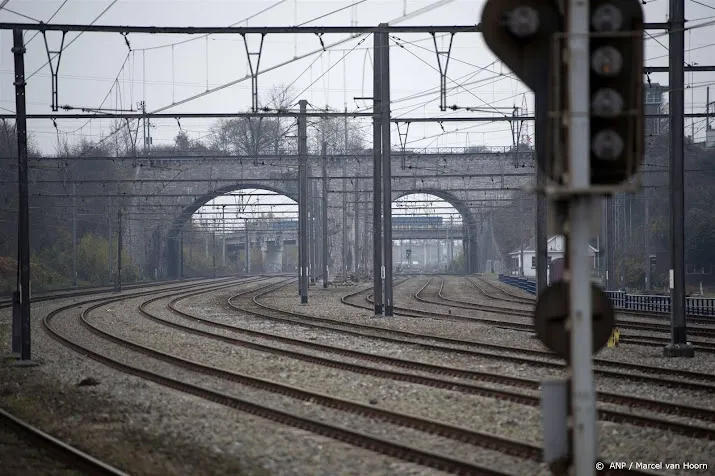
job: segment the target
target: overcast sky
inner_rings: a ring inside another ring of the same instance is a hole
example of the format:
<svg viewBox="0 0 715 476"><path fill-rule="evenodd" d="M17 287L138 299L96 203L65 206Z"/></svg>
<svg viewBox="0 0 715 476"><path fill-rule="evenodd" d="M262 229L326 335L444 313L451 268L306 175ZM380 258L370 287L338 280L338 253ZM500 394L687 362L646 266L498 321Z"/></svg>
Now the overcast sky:
<svg viewBox="0 0 715 476"><path fill-rule="evenodd" d="M59 103L78 107L135 108L138 101L145 100L150 112L246 76L249 69L241 36L216 35L170 46L193 37L173 35L129 35L130 53L121 34L85 33L69 45L78 35L68 32L59 70ZM524 107L533 114L531 94L487 49L479 34L456 34L448 74L448 104L485 108L483 113L439 112L439 72L430 35L404 35L405 48L391 47L391 92L394 116L510 115L512 106ZM0 22L47 21L59 9L51 22L87 24L103 13L95 24L199 26L225 26L241 21L273 5L278 5L240 24L255 26L296 25L350 5L356 1L244 0L10 0L0 12ZM352 98L372 94L371 61L372 35L348 41L325 52L289 64L259 76L260 93L278 84L291 84L297 99L304 98L317 107L328 105L336 109L366 107L366 103ZM479 23L483 0L426 1L404 0L369 0L308 24L312 25L375 25L381 22L404 25L463 25ZM475 145L508 146L512 140L508 122L494 123L444 123L444 133L439 125L412 124L408 138L410 148ZM26 33L29 43L26 58L28 112L50 113L50 72L42 34ZM30 131L45 153L53 154L59 133L73 140L82 136L96 140L109 130L109 121L57 120L57 132L50 121L31 121ZM163 112L243 112L251 106L250 79L240 83ZM265 40L260 69L265 69L321 48L316 35L268 35ZM11 31L2 31L0 38L0 106L5 113L15 111ZM715 25L686 31L686 62L704 65L713 63ZM715 82L714 73L686 74L686 110L704 111L706 86ZM667 65L668 36L654 30L646 42L647 65ZM690 25L715 20L715 4L710 0L686 0L686 18ZM175 120L155 121L154 144L171 143L179 129ZM667 20L668 0L649 0L644 7L647 22L659 22ZM193 138L206 138L213 120L184 120L180 124ZM397 23L392 21L432 4L439 7ZM48 32L47 37L51 50L58 50L61 32ZM326 47L348 35L324 35ZM704 120L696 120L696 138L704 138ZM654 74L651 80L667 85L667 74ZM258 35L248 37L252 52L258 45ZM391 141L397 148L401 142L395 130ZM431 93L412 99L402 99L423 92ZM691 124L688 119L686 133L691 134Z"/></svg>

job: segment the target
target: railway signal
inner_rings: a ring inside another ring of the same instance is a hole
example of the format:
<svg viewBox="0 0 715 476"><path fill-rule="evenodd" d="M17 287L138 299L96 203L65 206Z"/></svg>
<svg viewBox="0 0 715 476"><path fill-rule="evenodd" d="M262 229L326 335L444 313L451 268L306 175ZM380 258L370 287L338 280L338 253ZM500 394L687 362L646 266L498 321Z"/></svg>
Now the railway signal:
<svg viewBox="0 0 715 476"><path fill-rule="evenodd" d="M590 92L591 114L590 123L591 183L595 185L614 185L625 181L637 172L643 157L644 129L643 109L644 105L642 70L644 65L643 12L639 0L590 0Z"/></svg>
<svg viewBox="0 0 715 476"><path fill-rule="evenodd" d="M547 139L554 136L553 129L555 122L550 120L548 115L555 69L551 52L554 35L563 31L564 18L559 9L559 0L489 0L483 9L481 25L485 44L535 93L535 142L537 162L540 168L554 180L559 178L553 174L554 167L549 158L555 157Z"/></svg>
<svg viewBox="0 0 715 476"><path fill-rule="evenodd" d="M539 167L557 184L551 189L542 188L557 207L566 244L564 281L553 284L540 294L535 310L536 333L543 343L569 363L571 376L568 380L545 382L543 387L544 457L555 474L568 474L568 468L573 465L577 476L593 475L598 451L595 398L591 355L607 344L617 342L618 337L613 333L614 315L610 301L602 290L591 283L587 250L594 197L611 193L638 171L643 152L643 105L642 82L643 54L643 15L639 0L488 0L483 10L482 21L485 43L536 95L536 150ZM572 419L563 418L571 412Z"/></svg>

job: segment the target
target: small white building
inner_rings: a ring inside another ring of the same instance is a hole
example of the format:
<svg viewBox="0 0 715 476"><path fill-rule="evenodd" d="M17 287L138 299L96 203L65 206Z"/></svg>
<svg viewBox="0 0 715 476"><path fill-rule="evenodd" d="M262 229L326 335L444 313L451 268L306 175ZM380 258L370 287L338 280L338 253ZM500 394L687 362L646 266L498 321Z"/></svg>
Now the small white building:
<svg viewBox="0 0 715 476"><path fill-rule="evenodd" d="M517 249L510 253L510 267L512 275L519 275L520 266L523 270L524 277L536 277L536 254L533 238L530 243L524 245L523 254L523 265L521 262L521 248ZM547 262L550 263L553 259L563 258L565 253L565 241L563 235L554 235L547 240ZM599 250L595 247L589 244L588 255L593 271L598 268L598 260Z"/></svg>

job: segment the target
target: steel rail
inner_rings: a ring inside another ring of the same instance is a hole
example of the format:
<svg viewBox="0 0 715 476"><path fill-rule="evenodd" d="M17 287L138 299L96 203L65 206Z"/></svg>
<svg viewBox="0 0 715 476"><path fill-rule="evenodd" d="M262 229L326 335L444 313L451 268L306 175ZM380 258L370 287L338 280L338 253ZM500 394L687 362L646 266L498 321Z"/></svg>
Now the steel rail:
<svg viewBox="0 0 715 476"><path fill-rule="evenodd" d="M343 427L329 424L292 414L235 397L228 394L178 380L120 362L92 350L55 331L50 324L51 320L61 312L78 306L75 304L56 309L43 320L45 329L52 337L68 347L86 356L117 370L190 394L261 417L328 437L383 454L437 469L462 475L507 476L507 473L473 464L365 434ZM118 301L125 298L114 298L103 300L83 310L81 316L85 320L88 313L108 303Z"/></svg>
<svg viewBox="0 0 715 476"><path fill-rule="evenodd" d="M392 342L408 343L433 350L470 355L522 364L553 368L565 368L565 363L530 359L516 356L488 353L475 350L434 344L412 340L410 338L428 340L449 344L483 348L506 352L517 352L523 355L531 355L552 359L556 358L552 352L523 348L517 348L495 344L436 336L426 336L415 333L342 322L324 318L313 318L301 315L302 320L273 318L289 322L296 322L314 327L326 328L353 335L361 335ZM604 369L596 369L595 373L607 377L657 384L671 387L675 386L696 390L715 393L715 385L711 384L713 376L708 373L670 369L637 364L612 361L604 359L593 359L596 365L607 368L618 368L642 372L643 374L622 373ZM419 311L423 314L415 314L413 309L400 308L396 314L408 317L424 318L429 316L450 317L446 315ZM342 302L347 305L367 310L372 309L368 306L348 301L366 291L362 290L343 297ZM403 339L344 329L340 325L350 328L367 329L395 336L405 336L409 339ZM679 380L672 380L654 376L654 372L674 376ZM331 322L335 325L312 323L305 323L304 320ZM684 377L698 380L698 382L682 381Z"/></svg>
<svg viewBox="0 0 715 476"><path fill-rule="evenodd" d="M511 308L504 308L496 306L491 306L456 300L444 297L440 289L439 297L445 301L454 302L450 306L468 309L484 310L498 312L509 315L518 316L531 316L531 311L522 310ZM655 323L649 323L640 321L622 320L617 320L616 325L620 328L648 331L651 332L664 331L668 332L670 329L670 325ZM715 328L694 326L689 328L689 334L709 338L715 338ZM701 346L700 350L705 351L715 352L715 342L702 342L692 342ZM615 314L624 314L645 317L650 317L645 311L623 312L619 308L614 308ZM505 301L509 301L508 299L500 298L488 293L476 283L470 280L469 281L486 296L491 298ZM643 338L647 337L655 342L661 343L661 338L654 336L643 336L636 335L632 336L622 336L622 341L624 337L636 337ZM713 320L704 320L700 319L697 323L715 324ZM671 342L669 338L664 338L663 343ZM480 281L496 286L484 279ZM523 298L513 295L515 299L523 299ZM531 300L531 304L535 304L535 300ZM519 302L519 304L528 304L525 302Z"/></svg>
<svg viewBox="0 0 715 476"><path fill-rule="evenodd" d="M180 301L205 292L201 291L180 296L167 305L176 314L192 322L252 336L340 355L414 370L503 384L538 390L540 382L535 380L436 365L357 351L274 334L210 320L177 308L176 304ZM537 406L541 403L538 397L441 379L437 379L348 363L313 355L255 343L251 341L220 335L168 321L150 313L144 307L147 302L140 306L141 312L151 319L170 327L239 346L290 357L335 368L443 388L506 399L520 403ZM715 421L715 410L675 404L669 402L599 391L598 396L603 402L638 407L668 414ZM631 420L630 414L604 410L602 414L603 419L660 428L691 436L715 439L715 429L671 422L637 416ZM285 287L285 283L279 283L258 290L258 296L265 295ZM230 306L260 317L270 317L263 313L231 303ZM229 302L238 297L255 292L255 289L249 289L229 298Z"/></svg>
<svg viewBox="0 0 715 476"><path fill-rule="evenodd" d="M75 469L80 470L92 475L105 476L129 476L129 474L77 449L63 441L56 438L23 420L0 408L0 423L5 427L16 433L22 438L42 448L51 452L59 458L64 463Z"/></svg>

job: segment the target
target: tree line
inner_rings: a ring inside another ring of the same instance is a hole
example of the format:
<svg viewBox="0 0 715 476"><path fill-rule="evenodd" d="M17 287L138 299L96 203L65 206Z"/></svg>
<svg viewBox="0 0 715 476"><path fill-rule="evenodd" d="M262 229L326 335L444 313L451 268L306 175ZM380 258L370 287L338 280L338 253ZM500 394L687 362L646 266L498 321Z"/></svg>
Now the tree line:
<svg viewBox="0 0 715 476"><path fill-rule="evenodd" d="M125 161L107 159L143 156L140 122L116 120L107 136L93 141L85 138L73 143L59 136L51 161L42 153L32 135L28 139L29 153L31 277L34 289L70 287L76 280L79 285L108 285L116 279L117 209L131 209L132 168L121 166ZM157 144L150 147L150 156L232 155L257 156L267 154L294 153L297 149L294 118L259 117L255 118L238 117L216 121L211 127L209 136L205 140L191 139L186 131L180 129L172 144ZM14 124L6 120L0 124L0 291L4 295L14 289L16 273L18 196L17 138ZM308 144L312 154L318 152L324 140L331 151L357 151L363 150L363 136L355 121L338 118L320 118L310 124ZM184 276L209 275L214 272L213 255L222 257L220 250L206 252L206 231L189 220L185 229L184 250ZM122 282L156 278L153 267L131 255L126 241L123 245ZM277 86L265 94L260 105L275 110L287 110L292 91ZM237 272L243 269L243 259L235 254L224 267L220 258L215 269L217 273ZM251 257L253 271L261 272L263 259L256 250ZM81 191L73 201L73 183L90 181L95 183L82 183ZM114 197L83 197L83 195L107 195L111 193ZM73 247L77 273L73 280Z"/></svg>

